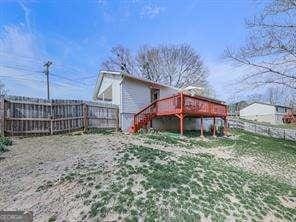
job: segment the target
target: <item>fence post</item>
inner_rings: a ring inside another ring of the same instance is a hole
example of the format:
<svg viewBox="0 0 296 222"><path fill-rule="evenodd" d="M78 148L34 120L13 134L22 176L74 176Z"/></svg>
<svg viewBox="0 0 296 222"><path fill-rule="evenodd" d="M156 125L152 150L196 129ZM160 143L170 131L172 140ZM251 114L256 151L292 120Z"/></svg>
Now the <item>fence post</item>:
<svg viewBox="0 0 296 222"><path fill-rule="evenodd" d="M15 116L14 107L14 106L12 102L9 102L9 111L8 109L9 114L8 117L13 117ZM14 123L13 119L11 119L10 124L11 124L10 126L11 134L10 132L11 136L14 136Z"/></svg>
<svg viewBox="0 0 296 222"><path fill-rule="evenodd" d="M284 132L284 141L286 139L286 135L285 128L283 132Z"/></svg>
<svg viewBox="0 0 296 222"><path fill-rule="evenodd" d="M4 132L5 128L4 126L5 122L5 103L4 105L5 101L4 98L0 98L0 135L3 136L4 136Z"/></svg>
<svg viewBox="0 0 296 222"><path fill-rule="evenodd" d="M88 108L86 103L83 103L83 120L84 132L86 132L88 128Z"/></svg>
<svg viewBox="0 0 296 222"><path fill-rule="evenodd" d="M51 99L50 104L50 134L53 135L53 103Z"/></svg>
<svg viewBox="0 0 296 222"><path fill-rule="evenodd" d="M108 109L109 111L108 107L106 107L106 111L107 115L105 116L107 116L106 120L107 126L106 125L107 129L109 127L109 123L108 118L109 120L109 114Z"/></svg>

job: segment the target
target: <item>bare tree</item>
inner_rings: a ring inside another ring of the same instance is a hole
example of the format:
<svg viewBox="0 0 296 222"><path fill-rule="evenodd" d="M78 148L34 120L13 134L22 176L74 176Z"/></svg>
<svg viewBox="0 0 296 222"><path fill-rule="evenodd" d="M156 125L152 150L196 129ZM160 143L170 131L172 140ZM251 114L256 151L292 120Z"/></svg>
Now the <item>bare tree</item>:
<svg viewBox="0 0 296 222"><path fill-rule="evenodd" d="M225 51L226 56L236 63L248 67L249 73L242 78L241 81L255 87L271 85L276 86L282 86L288 89L296 90L296 0L274 0L264 7L263 11L252 19L246 22L248 28L250 32L249 38L244 46L237 50L233 50L229 48Z"/></svg>
<svg viewBox="0 0 296 222"><path fill-rule="evenodd" d="M5 86L0 80L0 98L4 97L5 96L7 92L5 88Z"/></svg>
<svg viewBox="0 0 296 222"><path fill-rule="evenodd" d="M160 51L158 47L150 47L146 45L140 47L136 57L136 61L139 72L141 76L149 80L157 82L163 82L165 79L164 73L160 73L161 65L161 55Z"/></svg>
<svg viewBox="0 0 296 222"><path fill-rule="evenodd" d="M111 49L112 56L102 63L101 68L106 70L121 71L148 79L149 80L180 88L188 86L198 86L204 88L204 94L210 96L214 96L214 91L209 85L207 81L208 72L199 54L188 44L173 44L169 45L163 44L165 45L153 46L149 46L145 45L139 48L139 49L135 56L131 55L130 51L122 46L117 46Z"/></svg>
<svg viewBox="0 0 296 222"><path fill-rule="evenodd" d="M151 47L145 46L140 49L136 57L137 65L141 74L146 78L157 82L161 82L171 86L178 87L185 87L190 85L206 87L207 85L207 80L206 80L208 73L206 68L200 56L190 45L186 44L180 44L178 45L160 45L156 47Z"/></svg>
<svg viewBox="0 0 296 222"><path fill-rule="evenodd" d="M279 104L283 104L282 97L283 93L281 89L277 87L269 87L266 92L266 97L268 98L266 98L269 103L274 105Z"/></svg>
<svg viewBox="0 0 296 222"><path fill-rule="evenodd" d="M117 71L119 70L130 74L134 73L134 61L129 49L126 48L120 45L119 45L117 46L116 46L111 49L111 53L112 55L105 61L101 64L101 69L108 71Z"/></svg>

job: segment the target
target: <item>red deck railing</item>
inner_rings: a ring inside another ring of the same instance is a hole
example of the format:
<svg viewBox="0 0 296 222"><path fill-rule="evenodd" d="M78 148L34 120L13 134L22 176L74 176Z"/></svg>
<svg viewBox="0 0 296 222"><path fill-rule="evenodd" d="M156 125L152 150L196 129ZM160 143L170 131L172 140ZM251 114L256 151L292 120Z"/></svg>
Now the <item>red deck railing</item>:
<svg viewBox="0 0 296 222"><path fill-rule="evenodd" d="M197 117L216 117L227 118L227 106L222 102L204 97L198 96L192 96L181 93L169 97L157 100L152 103L134 115L134 122L132 127L132 131L136 132L154 118L160 116L168 116L175 115L182 119L186 116Z"/></svg>
<svg viewBox="0 0 296 222"><path fill-rule="evenodd" d="M184 99L184 113L187 115L199 116L204 117L226 117L227 115L227 106L221 102L219 101L214 100L202 97L193 96L185 95L183 93Z"/></svg>

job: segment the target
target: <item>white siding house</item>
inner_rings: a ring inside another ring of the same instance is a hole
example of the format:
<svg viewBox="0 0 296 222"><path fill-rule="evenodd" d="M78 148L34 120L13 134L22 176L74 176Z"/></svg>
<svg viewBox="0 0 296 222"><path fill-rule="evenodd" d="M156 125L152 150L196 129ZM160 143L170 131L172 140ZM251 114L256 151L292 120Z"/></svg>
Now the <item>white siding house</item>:
<svg viewBox="0 0 296 222"><path fill-rule="evenodd" d="M121 123L121 127L123 130L127 130L131 125L133 120L133 115L151 103L151 89L148 84L144 82L138 81L131 78L124 78L121 83L121 103L120 107Z"/></svg>
<svg viewBox="0 0 296 222"><path fill-rule="evenodd" d="M282 118L285 113L291 108L288 107L258 102L255 102L240 110L240 117L246 119L260 122L264 122L274 124L281 124L283 123Z"/></svg>
<svg viewBox="0 0 296 222"><path fill-rule="evenodd" d="M142 109L151 104L154 100L169 97L182 91L188 94L192 94L193 96L196 89L199 93L202 88L194 87L187 87L183 89L180 89L161 84L120 72L104 71L100 71L94 92L93 99L99 101L116 105L119 107L119 123L120 127L123 131L127 131L132 126L134 114L138 113ZM152 119L152 127L155 128L165 130L175 130L179 129L180 120L176 117L161 117ZM189 117L184 120L184 130L195 130L200 128L200 120L195 118L189 118ZM212 122L205 119L204 122L204 129L208 130Z"/></svg>
<svg viewBox="0 0 296 222"><path fill-rule="evenodd" d="M160 84L154 82L118 72L102 71L99 76L96 85L95 91L93 96L95 100L99 100L107 103L111 103L119 106L119 114L120 112L119 122L121 129L125 131L129 129L133 122L133 118L134 114L138 112L143 108L150 104L153 100L168 97L177 93L178 93L179 89ZM154 120L152 124L161 125L158 120ZM173 126L172 128L177 128L177 126Z"/></svg>

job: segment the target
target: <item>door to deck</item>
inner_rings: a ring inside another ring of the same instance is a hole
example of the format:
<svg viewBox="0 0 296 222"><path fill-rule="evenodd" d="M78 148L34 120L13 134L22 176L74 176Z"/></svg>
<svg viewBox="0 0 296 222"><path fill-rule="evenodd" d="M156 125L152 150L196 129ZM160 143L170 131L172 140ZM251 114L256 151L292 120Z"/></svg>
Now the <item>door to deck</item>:
<svg viewBox="0 0 296 222"><path fill-rule="evenodd" d="M159 99L160 94L160 90L158 89L152 88L151 91L151 103L158 99Z"/></svg>

